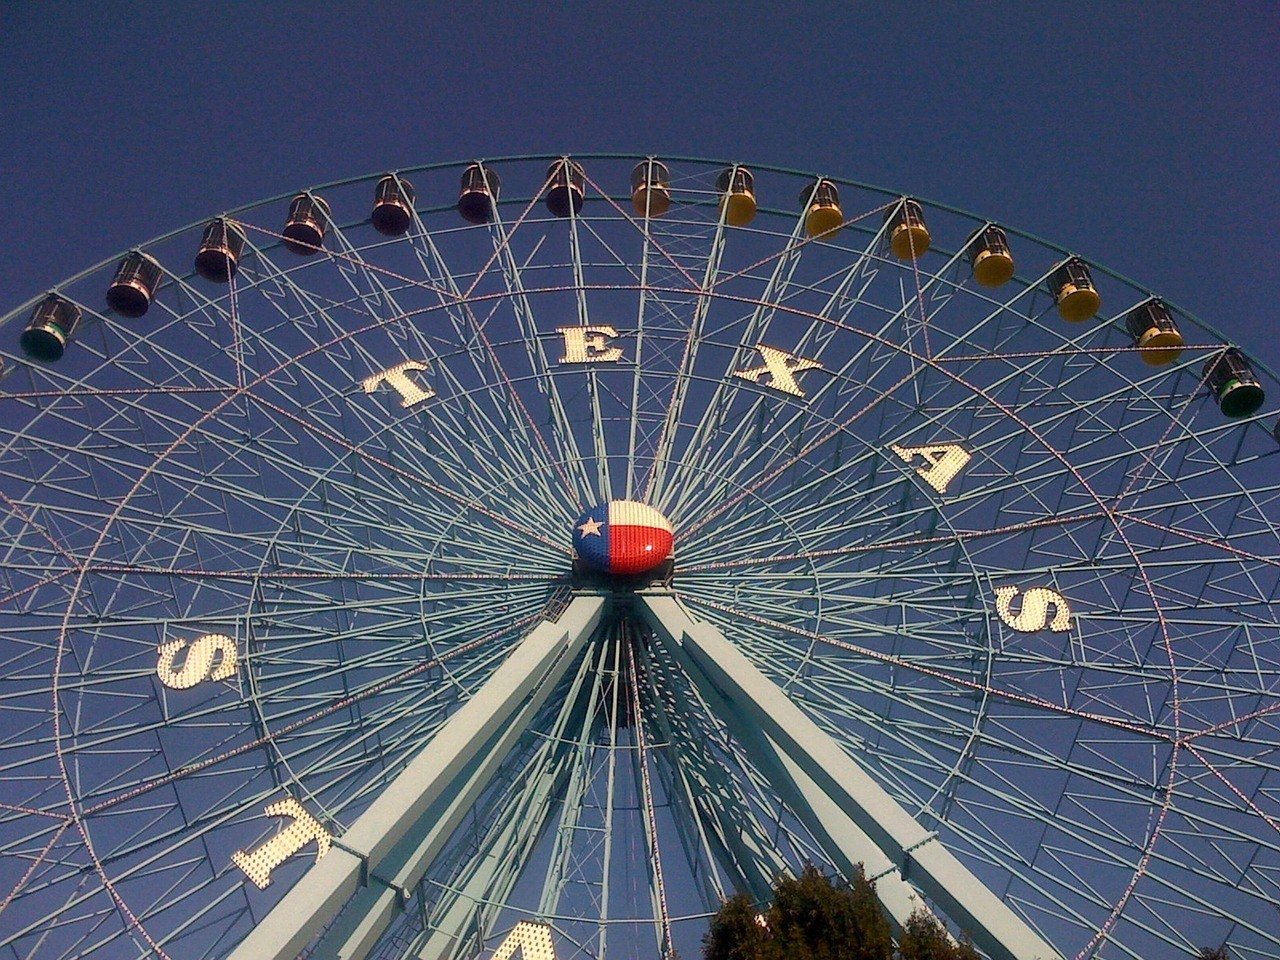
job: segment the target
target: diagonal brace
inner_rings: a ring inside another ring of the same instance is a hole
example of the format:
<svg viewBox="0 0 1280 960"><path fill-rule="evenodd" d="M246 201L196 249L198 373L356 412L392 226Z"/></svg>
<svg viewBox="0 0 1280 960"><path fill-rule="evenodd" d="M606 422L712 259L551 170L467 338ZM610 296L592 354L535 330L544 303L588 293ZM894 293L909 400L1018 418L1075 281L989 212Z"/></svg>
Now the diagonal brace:
<svg viewBox="0 0 1280 960"><path fill-rule="evenodd" d="M1059 954L940 844L936 835L923 828L772 681L757 669L714 625L696 620L673 595L641 595L640 610L655 631L656 638L692 666L691 681L726 701L729 712L742 714L738 720L756 724L779 752L822 792L907 875L954 920L971 933L977 946L995 960L1058 960Z"/></svg>
<svg viewBox="0 0 1280 960"><path fill-rule="evenodd" d="M452 787L455 779L465 776L478 755L531 698L543 702L573 663L602 618L605 600L597 596L581 596L574 598L556 622L543 621L534 627L485 683L446 723L342 836L325 858L314 865L255 927L230 956L230 960L292 960L334 918L345 903L381 869L421 816Z"/></svg>

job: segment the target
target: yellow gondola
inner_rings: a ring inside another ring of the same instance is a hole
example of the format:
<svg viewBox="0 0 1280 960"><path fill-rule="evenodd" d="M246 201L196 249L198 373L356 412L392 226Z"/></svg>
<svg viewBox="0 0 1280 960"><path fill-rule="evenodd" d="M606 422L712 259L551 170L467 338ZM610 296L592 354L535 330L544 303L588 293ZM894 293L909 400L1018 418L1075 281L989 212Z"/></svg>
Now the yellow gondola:
<svg viewBox="0 0 1280 960"><path fill-rule="evenodd" d="M1096 315L1101 305L1100 296L1094 285L1089 268L1082 260L1072 257L1055 267L1050 276L1050 288L1055 298L1060 316L1068 322L1076 323L1085 321Z"/></svg>
<svg viewBox="0 0 1280 960"><path fill-rule="evenodd" d="M971 241L969 256L975 280L981 285L987 287L999 287L1011 279L1016 269L1005 231L997 225L989 224L977 231Z"/></svg>
<svg viewBox="0 0 1280 960"><path fill-rule="evenodd" d="M806 208L805 221L806 232L812 237L821 237L833 233L841 227L844 221L836 185L830 179L820 178L801 192L800 201Z"/></svg>
<svg viewBox="0 0 1280 960"><path fill-rule="evenodd" d="M736 166L722 170L716 181L717 190L721 193L720 205L726 223L731 226L745 226L756 216L757 206L754 190L754 177L746 167Z"/></svg>
<svg viewBox="0 0 1280 960"><path fill-rule="evenodd" d="M632 203L634 209L639 216L658 217L663 215L670 209L671 199L668 168L660 160L648 159L637 164L631 173Z"/></svg>

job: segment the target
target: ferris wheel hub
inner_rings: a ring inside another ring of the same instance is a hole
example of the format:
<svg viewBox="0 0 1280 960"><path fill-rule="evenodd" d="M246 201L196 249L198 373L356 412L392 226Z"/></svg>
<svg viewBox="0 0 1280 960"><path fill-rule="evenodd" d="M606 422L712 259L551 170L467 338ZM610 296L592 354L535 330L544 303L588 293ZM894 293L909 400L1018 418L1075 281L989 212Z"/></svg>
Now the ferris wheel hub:
<svg viewBox="0 0 1280 960"><path fill-rule="evenodd" d="M592 572L631 577L651 573L673 555L673 527L664 515L649 505L629 500L611 500L591 507L580 515L573 525L573 544L576 556Z"/></svg>

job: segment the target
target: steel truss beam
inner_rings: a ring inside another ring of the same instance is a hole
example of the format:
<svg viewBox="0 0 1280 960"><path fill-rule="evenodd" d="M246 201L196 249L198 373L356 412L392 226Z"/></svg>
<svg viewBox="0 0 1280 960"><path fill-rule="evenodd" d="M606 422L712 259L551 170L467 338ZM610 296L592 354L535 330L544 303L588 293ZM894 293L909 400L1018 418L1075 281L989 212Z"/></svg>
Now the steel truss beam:
<svg viewBox="0 0 1280 960"><path fill-rule="evenodd" d="M578 743L565 735L585 721L596 702L592 685L601 658L589 653L581 659L578 674L560 707L551 731L525 766L511 776L517 781L498 802L501 813L460 871L454 874L429 914L424 911L422 932L414 938L404 957L415 955L421 960L443 960L478 957L501 914L500 904L518 881L536 843L543 833L576 763Z"/></svg>
<svg viewBox="0 0 1280 960"><path fill-rule="evenodd" d="M335 843L327 855L305 874L229 956L231 960L291 960L336 916L345 903L382 877L384 885L422 875L439 848L412 830L442 798L451 811L450 797L483 789L478 772L492 774L497 765L485 762L485 747L503 738L506 728L523 729L523 724L511 723L516 714L540 706L575 661L600 622L606 600L595 596L578 596L556 621L541 621L483 685ZM389 922L393 914L379 896L378 920ZM367 944L373 931L366 929L356 939Z"/></svg>
<svg viewBox="0 0 1280 960"><path fill-rule="evenodd" d="M915 890L903 880L897 866L783 750L754 723L745 721L741 713L731 708L719 689L704 682L699 691L706 703L726 725L780 797L799 817L831 860L849 877L860 863L867 876L875 879L876 891L896 932L901 931L911 913L924 907ZM696 683L700 672L682 647L675 654L676 661ZM768 891L776 870L764 876L764 890ZM763 896L754 886L752 891L758 898Z"/></svg>
<svg viewBox="0 0 1280 960"><path fill-rule="evenodd" d="M662 739L670 745L675 755L658 770L670 770L670 779L682 782L680 792L668 787L668 793L685 805L691 822L699 823L708 847L708 860L723 868L738 891L749 891L758 901L768 897L773 878L786 868L786 862L769 843L769 829L760 822L740 786L708 750L702 729L690 723L689 710L679 708L677 688L668 671L679 670L687 674L689 670L673 657L652 660L648 694L652 707L653 720ZM723 890L720 897L708 897L711 906L723 898ZM713 705L706 705L719 716Z"/></svg>
<svg viewBox="0 0 1280 960"><path fill-rule="evenodd" d="M693 682L709 701L722 701L728 726L758 743L763 740L784 771L783 790L797 790L809 802L796 805L795 812L821 841L837 845L835 861L878 863L887 859L897 870L879 879L877 889L887 880L896 902L907 877L973 936L975 944L994 960L1054 960L1061 956L944 848L933 832L926 831L774 683L758 670L714 625L696 620L673 595L650 594L640 597L640 612L653 628L656 636L687 669Z"/></svg>
<svg viewBox="0 0 1280 960"><path fill-rule="evenodd" d="M417 885L468 814L478 797L488 788L498 770L545 702L545 696L537 695L526 701L508 724L502 727L459 775L446 793L434 802L372 876L372 881L353 897L309 953L310 960L364 960L399 913L407 906ZM591 665L588 657L581 660L572 691L561 710L561 722L580 699L577 694Z"/></svg>

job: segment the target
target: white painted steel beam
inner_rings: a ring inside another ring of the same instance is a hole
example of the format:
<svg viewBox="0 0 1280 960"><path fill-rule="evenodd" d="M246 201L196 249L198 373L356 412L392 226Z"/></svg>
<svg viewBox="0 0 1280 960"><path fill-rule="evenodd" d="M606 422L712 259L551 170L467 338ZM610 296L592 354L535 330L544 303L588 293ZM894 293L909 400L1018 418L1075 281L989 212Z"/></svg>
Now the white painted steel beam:
<svg viewBox="0 0 1280 960"><path fill-rule="evenodd" d="M994 960L1058 960L1061 956L943 846L935 834L923 828L774 683L759 671L713 624L695 620L673 595L641 596L641 609L661 642L691 665L691 679L724 699L730 716L739 712L732 725L753 724L819 790L910 880L974 937L975 944ZM823 832L838 840L839 822L823 823ZM821 820L823 804L812 804L809 814ZM859 854L856 844L849 855Z"/></svg>
<svg viewBox="0 0 1280 960"><path fill-rule="evenodd" d="M858 825L762 731L758 723L731 707L720 690L706 681L698 691L708 706L727 726L731 735L742 745L755 765L768 780L782 801L792 809L838 868L850 877L859 863L869 877L876 877L876 892L897 934L915 910L927 908L914 888L904 880L898 868ZM701 672L683 647L674 645L669 651L677 664L696 682ZM768 891L779 869L775 868L764 877L764 890Z"/></svg>
<svg viewBox="0 0 1280 960"><path fill-rule="evenodd" d="M336 916L342 906L386 866L391 866L391 854L432 806L453 789L455 780L466 777L480 753L532 698L542 703L568 670L600 622L606 600L597 596L576 596L556 622L542 621L525 637L483 686L463 705L345 833L335 840L331 851L305 874L230 955L230 960L292 960ZM391 870L398 876L406 873L403 861ZM412 873L427 866L414 863Z"/></svg>
<svg viewBox="0 0 1280 960"><path fill-rule="evenodd" d="M867 876L875 879L875 891L890 918L895 934L899 934L914 911L928 909L919 895L903 878L900 870L856 823L783 751L765 736L759 735L766 750L782 769L779 789L793 810L806 811L800 815L822 847L846 876L851 876L858 865L862 865Z"/></svg>
<svg viewBox="0 0 1280 960"><path fill-rule="evenodd" d="M510 722L504 725L463 773L456 777L449 791L436 801L389 855L367 885L359 890L311 949L309 960L364 960L408 900L422 878L458 828L544 704L545 697L530 697ZM579 661L578 675L561 710L561 720L586 711L579 692L592 666L587 657Z"/></svg>

